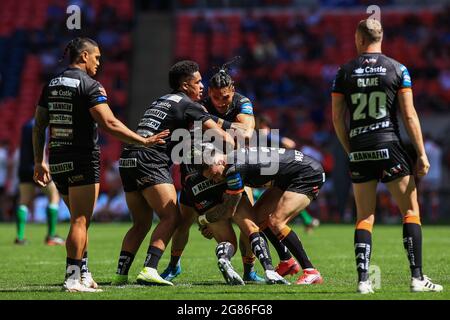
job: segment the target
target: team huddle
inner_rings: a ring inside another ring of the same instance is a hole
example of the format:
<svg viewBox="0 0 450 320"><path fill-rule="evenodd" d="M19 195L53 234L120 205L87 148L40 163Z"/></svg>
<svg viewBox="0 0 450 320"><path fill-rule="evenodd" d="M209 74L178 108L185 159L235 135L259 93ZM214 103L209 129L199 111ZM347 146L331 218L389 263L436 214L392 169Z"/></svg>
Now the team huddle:
<svg viewBox="0 0 450 320"><path fill-rule="evenodd" d="M231 63L224 65L209 81L207 98L203 98L203 84L197 63L187 60L176 63L169 69L169 84L172 91L151 103L138 123L136 133L130 130L114 116L109 107L107 94L99 82L92 79L99 65L100 51L95 41L87 38L76 38L69 43L66 49L70 56L70 66L44 87L36 112L33 139L36 183L45 187L52 179L71 212L71 226L66 242L67 256L64 289L70 292L101 292L88 269L88 228L99 190L99 147L97 143L97 125L126 143L119 160L119 168L127 203L132 219L132 226L124 236L112 285L123 285L130 281L128 273L138 250L152 226L154 211L160 219L152 232L144 265L136 279L138 284L173 286L173 281L181 272L181 256L188 242L191 225L196 221L203 236L216 241L217 265L228 285L243 285L247 282L290 285L284 276L301 273L295 284L311 285L324 283L322 276L309 259L300 239L288 224L317 197L326 178L321 163L298 150L248 144L254 134L255 122L252 103L247 97L235 92L233 80L227 71ZM369 19L359 22L355 40L359 57L339 69L333 88L333 121L338 137L349 157L357 210L357 221L355 233L355 253L358 275L357 293L374 293L368 276L372 244L371 233L374 220L376 186L378 181L386 183L404 215L404 243L411 269L411 291L443 291L442 287L422 274L421 229L412 164L401 144L396 117L397 105L403 113L408 131L418 154L418 175L425 175L429 167L416 114L412 103L411 80L405 67L381 53L382 28L378 21ZM170 173L176 142L171 136L181 128L191 137L198 131L208 133L212 140L201 134L202 141L194 139L180 164L182 189L179 199ZM239 228L239 241L244 273L241 278L230 262L237 250L238 240L232 225L233 221ZM171 255L169 265L161 274L157 265L171 240ZM49 166L44 159L46 126L50 126ZM263 195L255 202L251 188L265 188ZM275 267L269 248L269 241L277 252L279 262ZM265 273L261 276L257 274L254 267L257 258ZM346 128L345 113L348 109L351 115L350 128ZM198 155L201 161L192 161Z"/></svg>

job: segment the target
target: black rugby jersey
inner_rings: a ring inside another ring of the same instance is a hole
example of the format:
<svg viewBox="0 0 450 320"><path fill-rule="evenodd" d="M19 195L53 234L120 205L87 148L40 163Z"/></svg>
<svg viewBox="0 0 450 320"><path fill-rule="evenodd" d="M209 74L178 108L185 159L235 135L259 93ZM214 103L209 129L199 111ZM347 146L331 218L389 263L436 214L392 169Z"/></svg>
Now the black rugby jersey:
<svg viewBox="0 0 450 320"><path fill-rule="evenodd" d="M208 112L212 115L219 117L224 120L231 122L237 121L236 120L237 115L242 114L253 115L253 107L251 101L246 97L236 92L235 91L231 104L228 108L225 114L220 114L214 106L210 97L204 98L200 103L205 106Z"/></svg>
<svg viewBox="0 0 450 320"><path fill-rule="evenodd" d="M176 92L162 96L151 104L146 110L143 116L138 123L137 134L146 137L159 133L167 129L170 129L170 134L166 139L166 144L158 144L144 149L155 151L155 155L158 155L163 161L169 161L171 151L174 145L180 142L188 137L180 138L180 141L175 141L171 142L171 137L176 129L189 129L195 121L199 121L204 122L211 118L201 105L193 101L184 93L180 92ZM142 146L130 145L126 149L143 148Z"/></svg>
<svg viewBox="0 0 450 320"><path fill-rule="evenodd" d="M60 152L73 151L81 149L92 150L98 150L99 148L97 143L98 139L97 124L92 117L89 111L90 108L102 103L107 103L107 98L106 91L99 82L93 79L85 72L78 68L68 68L50 81L43 89L38 105L48 109L49 117L49 127L50 133L49 148L51 152Z"/></svg>
<svg viewBox="0 0 450 320"><path fill-rule="evenodd" d="M321 170L321 163L297 150L278 148L270 148L260 147L258 148L239 148L228 155L227 166L225 173L228 188L227 193L235 193L243 191L244 186L257 187L263 187L268 183L275 179L290 179L299 174L304 170L308 170L311 168L314 170Z"/></svg>
<svg viewBox="0 0 450 320"><path fill-rule="evenodd" d="M246 97L236 92L235 91L231 104L227 110L226 114L220 114L214 106L209 96L201 100L200 102L207 110L210 115L216 116L224 120L231 122L235 122L237 115L241 114L252 115L253 117L253 107L251 101ZM195 165L182 163L180 167L181 173L181 178L184 180L186 176L196 171L197 169ZM193 132L191 132L193 139Z"/></svg>
<svg viewBox="0 0 450 320"><path fill-rule="evenodd" d="M401 90L411 88L411 79L407 68L398 62L380 53L365 53L343 65L338 71L332 87L333 94L341 94L345 96L346 103L350 113L350 129L349 134L351 150L382 142L399 141L400 137L396 113L398 104L397 93Z"/></svg>
<svg viewBox="0 0 450 320"><path fill-rule="evenodd" d="M212 180L205 178L200 172L196 172L196 173L189 176L185 183L184 189L189 200L199 214L202 214L207 211L223 202L223 194L226 189L226 181L219 182L217 183Z"/></svg>

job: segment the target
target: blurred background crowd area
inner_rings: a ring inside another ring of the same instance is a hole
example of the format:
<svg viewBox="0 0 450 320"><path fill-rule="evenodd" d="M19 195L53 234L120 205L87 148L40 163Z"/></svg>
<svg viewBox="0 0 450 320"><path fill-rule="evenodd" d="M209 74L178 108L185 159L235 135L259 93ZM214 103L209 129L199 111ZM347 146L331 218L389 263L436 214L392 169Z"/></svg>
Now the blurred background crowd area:
<svg viewBox="0 0 450 320"><path fill-rule="evenodd" d="M328 179L317 202L311 206L311 213L324 222L352 222L355 212L345 155L334 133L331 120L331 85L339 65L354 57L354 32L358 21L369 16L366 11L371 1L340 0L180 0L176 1L154 0L83 0L73 1L40 0L1 0L0 8L0 220L13 221L18 190L17 168L21 126L32 117L43 83L67 64L59 62L67 42L75 36L89 36L99 43L102 54L102 65L96 78L106 88L110 106L116 115L134 129L143 109L154 99L168 91L167 71L171 64L180 59L193 59L199 63L206 87L208 78L225 62L236 56L242 57L231 70L237 91L251 99L260 124L280 130L281 135L291 138L297 148L321 161L327 173ZM383 51L407 66L412 76L416 107L421 121L432 168L429 175L419 182L420 198L424 220L434 222L449 221L450 193L450 1L423 1L387 0L377 2L385 32ZM102 161L102 195L95 218L102 221L127 220L128 216L116 164L122 147L117 140L101 133ZM385 189L380 185L378 196L378 213L382 222L399 222L399 212ZM81 8L81 30L67 30L66 21L71 14L66 11L70 4ZM39 222L46 199L37 197L34 219ZM67 219L69 213L62 208L61 219ZM406 134L401 130L407 144Z"/></svg>

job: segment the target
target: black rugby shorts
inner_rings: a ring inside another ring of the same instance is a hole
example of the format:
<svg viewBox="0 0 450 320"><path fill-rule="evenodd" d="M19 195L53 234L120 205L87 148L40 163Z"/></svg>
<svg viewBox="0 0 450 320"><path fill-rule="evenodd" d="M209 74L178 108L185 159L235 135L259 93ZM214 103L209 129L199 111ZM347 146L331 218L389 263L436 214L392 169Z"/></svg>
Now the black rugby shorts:
<svg viewBox="0 0 450 320"><path fill-rule="evenodd" d="M59 192L63 195L68 195L69 187L79 186L99 183L100 179L100 151L96 150L94 151L81 152L73 153L75 152L59 153L55 154L50 152L49 161L50 174Z"/></svg>

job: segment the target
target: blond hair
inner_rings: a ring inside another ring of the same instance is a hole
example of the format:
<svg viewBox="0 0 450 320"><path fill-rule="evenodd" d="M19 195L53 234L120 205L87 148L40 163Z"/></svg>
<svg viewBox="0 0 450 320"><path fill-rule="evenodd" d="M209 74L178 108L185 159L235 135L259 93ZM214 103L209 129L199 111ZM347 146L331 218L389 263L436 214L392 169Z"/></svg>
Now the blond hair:
<svg viewBox="0 0 450 320"><path fill-rule="evenodd" d="M381 24L378 20L371 18L360 21L357 27L357 32L358 32L370 43L374 43L379 42L382 40L383 34L383 29Z"/></svg>

